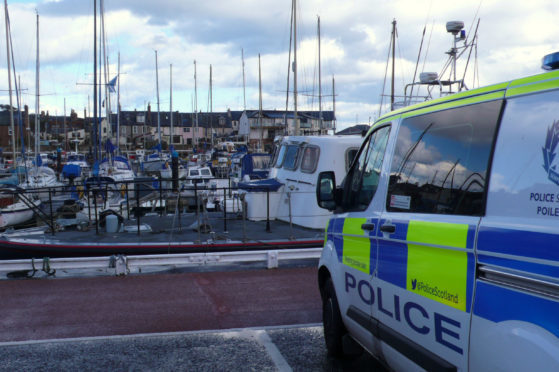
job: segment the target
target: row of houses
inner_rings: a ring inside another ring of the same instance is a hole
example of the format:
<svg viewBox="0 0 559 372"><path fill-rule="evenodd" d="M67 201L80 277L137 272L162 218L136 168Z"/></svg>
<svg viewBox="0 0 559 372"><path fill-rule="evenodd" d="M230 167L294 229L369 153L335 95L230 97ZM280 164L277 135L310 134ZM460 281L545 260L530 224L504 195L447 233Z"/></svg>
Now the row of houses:
<svg viewBox="0 0 559 372"><path fill-rule="evenodd" d="M103 143L110 138L114 144L118 143L121 150L132 150L140 148L151 149L160 139L163 148L173 145L177 149L187 150L196 147L208 147L217 142L227 139L235 139L247 143L250 147L265 149L270 146L277 135L295 134L294 111L264 110L248 110L205 113L153 112L149 105L146 111L121 111L120 115L112 114L109 121L105 118L100 119L97 129ZM90 148L97 138L93 118L87 116L85 110L83 117L79 117L73 109L69 116L53 116L43 111L39 116L41 145L53 148L60 146L67 150L75 150L84 151ZM301 135L321 135L335 130L335 117L332 111L304 111L296 113ZM13 110L15 126L16 146L20 147L22 142L27 147L32 147L35 140L35 114L31 114L26 106L20 114L17 110ZM0 145L5 151L12 148L12 140L10 118L10 110L8 105L0 105Z"/></svg>

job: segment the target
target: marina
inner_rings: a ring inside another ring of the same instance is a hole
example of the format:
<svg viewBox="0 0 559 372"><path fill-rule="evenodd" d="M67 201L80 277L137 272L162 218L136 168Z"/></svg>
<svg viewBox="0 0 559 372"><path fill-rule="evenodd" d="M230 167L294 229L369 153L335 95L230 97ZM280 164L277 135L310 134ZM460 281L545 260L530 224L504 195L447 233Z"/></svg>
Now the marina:
<svg viewBox="0 0 559 372"><path fill-rule="evenodd" d="M277 371L494 370L503 364L511 370L558 364L559 328L554 317L558 303L557 255L549 249L556 237L551 204L556 186L556 146L559 141L559 120L556 116L557 71L535 74L559 68L559 44L542 36L558 34L551 0L527 4L514 0L505 6L480 0L479 4L356 1L355 5L292 1L284 3L196 3L172 0L157 4L89 0L78 6L71 0L4 0L4 34L0 102L0 288L4 313L0 319L0 370L172 371ZM531 207L537 214L523 219Z"/></svg>

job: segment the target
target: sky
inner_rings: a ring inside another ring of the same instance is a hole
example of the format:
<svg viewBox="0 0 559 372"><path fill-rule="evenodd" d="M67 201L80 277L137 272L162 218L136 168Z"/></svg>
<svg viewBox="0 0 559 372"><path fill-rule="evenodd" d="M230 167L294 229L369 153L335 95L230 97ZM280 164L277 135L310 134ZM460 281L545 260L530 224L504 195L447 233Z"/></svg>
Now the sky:
<svg viewBox="0 0 559 372"><path fill-rule="evenodd" d="M454 40L445 27L447 21L463 21L469 43L479 20L476 47L472 51L465 77L466 87L472 88L541 73L541 59L546 54L559 51L559 23L555 19L559 11L559 2L555 0L468 0L457 2L442 0L299 0L296 5L298 110L319 110L319 81L323 110L335 110L338 129L371 122L388 110L391 72L387 70L392 22L396 20L395 94L402 97L405 85L412 82L415 71L441 73ZM144 110L149 103L153 112L157 110L157 82L159 87L160 112L171 110L180 112L242 110L259 108L259 54L263 109L285 110L289 67L291 0L206 0L104 0L104 24L108 80L117 75L120 53L120 101L122 110ZM69 114L73 108L80 116L93 105L93 0L7 0L16 75L21 83L22 101L34 113L36 98L36 14L39 13L39 84L40 110L55 115ZM5 30L5 22L2 18L0 25L0 103L9 104ZM457 77L464 74L467 57L466 52L457 62ZM293 82L290 74L288 109L293 110ZM319 71L317 20L320 16L320 80ZM110 98L114 109L117 96L113 93ZM213 75L210 95L210 64Z"/></svg>

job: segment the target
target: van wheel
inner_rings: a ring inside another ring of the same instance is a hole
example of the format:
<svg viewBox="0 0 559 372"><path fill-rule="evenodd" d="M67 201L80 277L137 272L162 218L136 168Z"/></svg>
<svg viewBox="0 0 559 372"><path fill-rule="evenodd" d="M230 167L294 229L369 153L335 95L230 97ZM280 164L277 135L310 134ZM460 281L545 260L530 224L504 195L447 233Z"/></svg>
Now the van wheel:
<svg viewBox="0 0 559 372"><path fill-rule="evenodd" d="M344 357L342 338L347 332L343 323L334 287L330 277L326 282L324 287L323 308L323 318L324 336L328 352L331 356L338 357Z"/></svg>

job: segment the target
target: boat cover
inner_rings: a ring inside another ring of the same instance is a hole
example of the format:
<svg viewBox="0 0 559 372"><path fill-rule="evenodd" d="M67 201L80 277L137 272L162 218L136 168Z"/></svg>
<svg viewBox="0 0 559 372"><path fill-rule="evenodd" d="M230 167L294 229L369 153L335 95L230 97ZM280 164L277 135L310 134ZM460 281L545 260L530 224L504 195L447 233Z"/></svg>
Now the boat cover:
<svg viewBox="0 0 559 372"><path fill-rule="evenodd" d="M277 191L283 184L274 178L272 179L255 180L247 182L238 182L238 188L244 190L251 192L264 192L268 191L273 192Z"/></svg>

